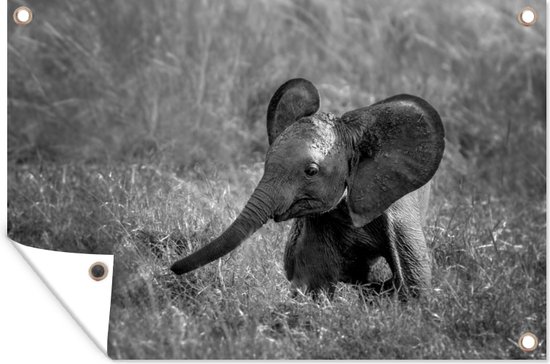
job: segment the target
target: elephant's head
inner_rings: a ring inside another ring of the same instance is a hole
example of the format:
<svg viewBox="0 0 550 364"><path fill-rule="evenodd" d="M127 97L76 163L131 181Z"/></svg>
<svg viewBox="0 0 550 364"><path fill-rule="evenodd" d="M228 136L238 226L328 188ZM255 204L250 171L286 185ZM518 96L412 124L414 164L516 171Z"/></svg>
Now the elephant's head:
<svg viewBox="0 0 550 364"><path fill-rule="evenodd" d="M407 95L395 96L378 103L346 113L339 118L319 111L320 103L319 93L313 84L303 79L293 79L282 85L275 93L270 102L267 112L267 130L270 147L267 153L263 177L239 216L218 238L191 255L174 263L171 269L177 274L186 273L204 265L232 251L271 218L277 222L313 214L322 214L336 207L342 199L346 197L351 219L356 227L363 226L378 216L394 202L406 194L417 189L429 181L437 169L444 149L444 131L439 115L427 102L419 98Z"/></svg>

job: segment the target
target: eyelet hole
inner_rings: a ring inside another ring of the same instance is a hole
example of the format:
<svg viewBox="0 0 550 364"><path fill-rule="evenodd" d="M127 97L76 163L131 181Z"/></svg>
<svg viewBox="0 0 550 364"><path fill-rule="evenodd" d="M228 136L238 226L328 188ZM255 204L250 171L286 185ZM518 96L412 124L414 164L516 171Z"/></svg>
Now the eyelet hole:
<svg viewBox="0 0 550 364"><path fill-rule="evenodd" d="M31 9L25 6L20 6L14 11L13 16L14 22L19 25L27 25L31 22L33 18L33 14Z"/></svg>
<svg viewBox="0 0 550 364"><path fill-rule="evenodd" d="M108 266L101 262L95 262L90 266L89 270L89 274L92 279L96 281L100 281L106 278L108 274Z"/></svg>
<svg viewBox="0 0 550 364"><path fill-rule="evenodd" d="M536 12L533 8L529 7L524 7L518 14L517 18L519 23L525 26L531 26L535 24L537 20L538 16Z"/></svg>
<svg viewBox="0 0 550 364"><path fill-rule="evenodd" d="M538 346L538 341L539 343L537 336L530 332L524 332L520 337L518 341L518 345L522 351L527 352L531 352L535 350Z"/></svg>

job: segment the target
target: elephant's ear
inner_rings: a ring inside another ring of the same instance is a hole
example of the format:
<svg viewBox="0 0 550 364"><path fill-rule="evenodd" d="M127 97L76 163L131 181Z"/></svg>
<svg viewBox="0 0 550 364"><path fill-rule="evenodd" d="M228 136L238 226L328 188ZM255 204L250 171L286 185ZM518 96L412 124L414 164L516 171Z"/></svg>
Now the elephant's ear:
<svg viewBox="0 0 550 364"><path fill-rule="evenodd" d="M444 130L440 117L434 108L422 99L408 95L398 95L365 108L354 110L343 115L341 121L354 131L356 136L350 173L347 181L348 187L348 203L352 220L355 226L363 226L378 216L392 204L403 196L419 188L428 182L436 172L444 152Z"/></svg>
<svg viewBox="0 0 550 364"><path fill-rule="evenodd" d="M278 136L283 131L290 125L301 118L313 115L319 110L320 104L320 99L318 90L310 81L300 78L296 78L288 81L281 86L279 88L272 97L268 107L267 116L267 129L269 142L270 146Z"/></svg>

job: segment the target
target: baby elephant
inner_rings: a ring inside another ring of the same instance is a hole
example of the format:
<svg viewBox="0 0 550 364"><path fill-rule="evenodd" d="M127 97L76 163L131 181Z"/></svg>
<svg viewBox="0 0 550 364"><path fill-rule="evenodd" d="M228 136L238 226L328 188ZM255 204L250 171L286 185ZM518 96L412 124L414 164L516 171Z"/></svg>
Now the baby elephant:
<svg viewBox="0 0 550 364"><path fill-rule="evenodd" d="M264 175L239 216L219 237L189 256L174 263L171 268L174 273L181 274L192 271L232 251L272 217L276 222L295 219L285 248L284 265L287 277L294 287L314 293L324 290L331 294L338 281L367 285L372 264L381 256L386 260L393 273L391 280L372 286L379 291L399 291L400 296L416 295L430 286L431 274L430 260L422 228L423 219L429 195L429 182L439 166L444 149L444 129L438 113L423 99L408 95L398 95L366 107L347 112L340 117L319 111L320 97L315 85L304 79L292 79L281 86L272 97L267 112L267 132L270 146L266 156Z"/></svg>

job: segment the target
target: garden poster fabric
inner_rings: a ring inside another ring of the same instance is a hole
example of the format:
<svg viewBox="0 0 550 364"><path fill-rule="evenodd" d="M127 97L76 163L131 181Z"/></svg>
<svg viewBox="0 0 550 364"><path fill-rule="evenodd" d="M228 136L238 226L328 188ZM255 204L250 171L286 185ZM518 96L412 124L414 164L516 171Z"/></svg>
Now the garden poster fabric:
<svg viewBox="0 0 550 364"><path fill-rule="evenodd" d="M435 0L406 1L358 0L164 0L88 0L8 1L8 113L7 234L33 268L101 349L114 359L546 359L546 5L543 1L464 0L442 3ZM12 15L23 6L32 11L27 24L17 24ZM527 333L534 347L525 351L520 339Z"/></svg>

